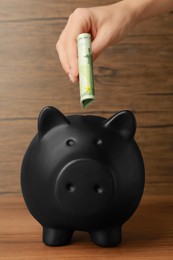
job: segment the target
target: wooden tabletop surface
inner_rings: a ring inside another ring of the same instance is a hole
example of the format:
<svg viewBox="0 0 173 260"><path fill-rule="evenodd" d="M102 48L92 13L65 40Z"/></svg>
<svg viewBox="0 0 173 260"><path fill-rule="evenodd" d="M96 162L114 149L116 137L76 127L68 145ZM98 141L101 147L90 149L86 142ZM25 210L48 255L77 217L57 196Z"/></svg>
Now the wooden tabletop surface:
<svg viewBox="0 0 173 260"><path fill-rule="evenodd" d="M167 196L145 195L145 193L139 208L130 220L123 226L123 242L118 247L112 248L102 248L95 245L91 242L88 234L84 232L75 232L71 245L60 247L49 247L43 244L41 240L41 227L28 212L23 201L23 198L19 195L0 196L0 260L16 260L14 259L21 260L21 259L28 260L34 259L38 260L65 259L99 259L103 260L112 259L139 259L149 259L166 260L173 259L173 196Z"/></svg>

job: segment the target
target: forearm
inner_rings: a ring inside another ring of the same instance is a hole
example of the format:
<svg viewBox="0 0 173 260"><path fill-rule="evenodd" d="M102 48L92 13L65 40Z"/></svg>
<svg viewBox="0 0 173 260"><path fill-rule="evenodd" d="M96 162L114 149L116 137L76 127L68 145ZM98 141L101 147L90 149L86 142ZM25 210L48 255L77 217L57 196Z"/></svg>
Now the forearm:
<svg viewBox="0 0 173 260"><path fill-rule="evenodd" d="M136 21L136 23L146 20L152 17L160 15L164 13L166 13L173 10L173 0L124 0L124 4L125 2L131 9L133 13L134 17L134 18Z"/></svg>

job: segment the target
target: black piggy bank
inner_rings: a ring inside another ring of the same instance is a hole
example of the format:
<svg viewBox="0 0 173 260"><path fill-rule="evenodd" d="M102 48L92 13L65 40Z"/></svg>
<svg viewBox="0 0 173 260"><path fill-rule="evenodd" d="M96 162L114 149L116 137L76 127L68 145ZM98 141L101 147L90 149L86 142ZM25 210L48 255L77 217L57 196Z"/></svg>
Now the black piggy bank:
<svg viewBox="0 0 173 260"><path fill-rule="evenodd" d="M134 115L129 111L123 111L114 115L108 119L96 116L91 116L71 115L67 117L54 107L45 107L40 113L38 120L38 134L34 137L25 154L22 165L21 174L21 180L22 192L27 206L30 212L33 216L43 227L43 242L48 245L53 246L58 246L68 244L75 230L86 231L90 234L92 241L96 244L102 246L117 246L121 241L121 228L123 223L130 218L138 206L143 192L144 184L144 166L142 157L139 148L134 140L134 136L136 128L136 123Z"/></svg>

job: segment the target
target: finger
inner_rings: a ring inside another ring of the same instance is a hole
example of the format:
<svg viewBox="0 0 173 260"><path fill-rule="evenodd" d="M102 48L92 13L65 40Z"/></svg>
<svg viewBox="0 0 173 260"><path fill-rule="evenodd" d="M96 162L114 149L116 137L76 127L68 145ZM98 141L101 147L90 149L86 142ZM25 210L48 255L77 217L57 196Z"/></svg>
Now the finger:
<svg viewBox="0 0 173 260"><path fill-rule="evenodd" d="M67 24L65 28L61 34L58 41L56 45L56 47L59 57L59 59L64 70L69 76L70 80L74 83L77 79L78 73L77 51L77 45L76 38L74 41L74 36L71 36L71 33L69 33L69 24Z"/></svg>
<svg viewBox="0 0 173 260"><path fill-rule="evenodd" d="M77 40L73 40L72 42L71 40L71 44L70 42L68 46L67 53L68 62L70 69L70 77L71 77L73 82L76 82L78 79L78 57L77 44Z"/></svg>
<svg viewBox="0 0 173 260"><path fill-rule="evenodd" d="M89 23L90 19L88 19L88 10L84 8L79 8L74 11L74 12L69 18L66 26L60 37L60 44L58 48L58 52L59 54L60 60L64 69L69 75L70 79L75 83L78 79L78 63L77 42L77 38L80 33L88 32L90 28L90 24Z"/></svg>
<svg viewBox="0 0 173 260"><path fill-rule="evenodd" d="M70 77L71 77L73 82L76 82L78 79L78 57L77 42L77 38L80 33L83 33L87 31L87 28L83 25L83 21L81 15L82 11L79 10L81 9L77 9L72 15L69 19L67 25L65 29L66 36L68 40L67 52L67 56L68 64L70 68Z"/></svg>
<svg viewBox="0 0 173 260"><path fill-rule="evenodd" d="M110 41L110 37L109 33L104 32L104 30L103 30L99 32L98 32L92 43L92 51L93 61L97 58L104 49L109 46Z"/></svg>
<svg viewBox="0 0 173 260"><path fill-rule="evenodd" d="M65 72L67 73L69 77L72 82L76 82L78 79L78 61L77 46L77 42L76 40L71 43L70 41L67 43L60 39L57 43L56 47L59 57L59 59Z"/></svg>
<svg viewBox="0 0 173 260"><path fill-rule="evenodd" d="M59 40L56 45L56 48L58 53L59 59L64 70L68 75L70 69L69 67L69 63L68 62L66 49L62 41Z"/></svg>

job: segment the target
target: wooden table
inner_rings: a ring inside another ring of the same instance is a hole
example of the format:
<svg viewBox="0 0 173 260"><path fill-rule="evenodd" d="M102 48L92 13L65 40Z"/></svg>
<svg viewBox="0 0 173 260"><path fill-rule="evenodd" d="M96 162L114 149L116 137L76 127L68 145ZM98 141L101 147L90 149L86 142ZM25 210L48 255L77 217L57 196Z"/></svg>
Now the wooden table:
<svg viewBox="0 0 173 260"><path fill-rule="evenodd" d="M88 234L83 232L75 232L72 242L70 245L62 247L48 247L41 242L41 227L31 216L27 210L23 201L23 198L19 195L0 196L0 260L18 260L22 259L26 260L37 259L43 260L60 259L81 259L99 259L103 260L114 259L139 259L149 259L166 260L173 259L173 196L154 196L144 195L139 208L132 218L123 226L123 241L121 245L116 248L102 248L95 245L91 242Z"/></svg>

